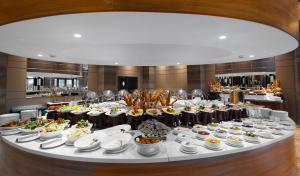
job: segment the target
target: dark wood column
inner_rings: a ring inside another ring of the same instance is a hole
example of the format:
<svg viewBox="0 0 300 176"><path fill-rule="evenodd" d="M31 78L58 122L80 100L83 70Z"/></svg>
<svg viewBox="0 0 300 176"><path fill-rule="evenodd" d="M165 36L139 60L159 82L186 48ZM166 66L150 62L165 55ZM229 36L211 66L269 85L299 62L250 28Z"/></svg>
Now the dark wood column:
<svg viewBox="0 0 300 176"><path fill-rule="evenodd" d="M297 75L296 69L297 69L296 65L295 52L291 52L283 55L276 56L275 59L276 76L281 82L281 86L283 90L284 98L284 104L285 110L289 111L289 116L296 121L299 122L298 108L297 93L297 84L296 73Z"/></svg>
<svg viewBox="0 0 300 176"><path fill-rule="evenodd" d="M7 54L1 53L0 54L0 114L5 112L6 106L5 108L6 98L6 78L7 62Z"/></svg>

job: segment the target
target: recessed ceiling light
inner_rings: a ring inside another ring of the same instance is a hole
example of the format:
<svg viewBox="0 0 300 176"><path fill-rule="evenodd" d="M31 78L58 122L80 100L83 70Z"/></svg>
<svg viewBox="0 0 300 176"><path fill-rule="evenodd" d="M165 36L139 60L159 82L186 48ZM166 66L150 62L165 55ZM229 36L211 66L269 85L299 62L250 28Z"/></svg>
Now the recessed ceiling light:
<svg viewBox="0 0 300 176"><path fill-rule="evenodd" d="M73 37L77 38L81 38L82 36L82 35L78 33L74 33L73 36Z"/></svg>
<svg viewBox="0 0 300 176"><path fill-rule="evenodd" d="M116 62L113 64L117 65L120 63Z"/></svg>
<svg viewBox="0 0 300 176"><path fill-rule="evenodd" d="M180 65L180 62L177 62L177 65Z"/></svg>
<svg viewBox="0 0 300 176"><path fill-rule="evenodd" d="M223 40L227 38L227 36L226 35L222 35L218 37L220 38L218 39Z"/></svg>
<svg viewBox="0 0 300 176"><path fill-rule="evenodd" d="M249 55L250 58L254 58L256 56L254 55Z"/></svg>
<svg viewBox="0 0 300 176"><path fill-rule="evenodd" d="M39 57L43 57L43 55L41 54L36 55Z"/></svg>

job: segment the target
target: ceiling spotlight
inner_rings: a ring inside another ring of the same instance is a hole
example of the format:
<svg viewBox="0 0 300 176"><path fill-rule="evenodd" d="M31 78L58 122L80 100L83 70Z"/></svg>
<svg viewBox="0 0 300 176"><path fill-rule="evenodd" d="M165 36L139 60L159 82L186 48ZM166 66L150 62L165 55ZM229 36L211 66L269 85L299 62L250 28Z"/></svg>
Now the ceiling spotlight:
<svg viewBox="0 0 300 176"><path fill-rule="evenodd" d="M222 35L218 37L220 38L218 39L223 40L227 38L227 36L226 35Z"/></svg>
<svg viewBox="0 0 300 176"><path fill-rule="evenodd" d="M120 63L116 62L113 64L117 65Z"/></svg>
<svg viewBox="0 0 300 176"><path fill-rule="evenodd" d="M36 55L39 57L43 57L43 55L41 54Z"/></svg>
<svg viewBox="0 0 300 176"><path fill-rule="evenodd" d="M250 58L254 58L256 56L254 55L249 55Z"/></svg>
<svg viewBox="0 0 300 176"><path fill-rule="evenodd" d="M180 62L177 62L177 65L180 65Z"/></svg>
<svg viewBox="0 0 300 176"><path fill-rule="evenodd" d="M73 37L77 38L81 38L82 36L82 35L78 33L74 33L76 34L73 34Z"/></svg>

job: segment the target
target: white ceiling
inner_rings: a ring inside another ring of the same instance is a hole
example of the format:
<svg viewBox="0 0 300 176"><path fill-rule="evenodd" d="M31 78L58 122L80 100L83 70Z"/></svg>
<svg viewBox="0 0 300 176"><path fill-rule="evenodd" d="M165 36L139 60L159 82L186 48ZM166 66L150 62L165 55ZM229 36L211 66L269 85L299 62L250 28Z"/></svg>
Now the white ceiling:
<svg viewBox="0 0 300 176"><path fill-rule="evenodd" d="M293 50L298 46L298 42L291 36L284 32L273 27L257 23L241 20L220 17L199 15L166 13L128 12L104 12L100 13L91 13L75 14L47 17L23 21L1 26L0 27L0 51L11 54L32 58L56 61L89 64L114 65L116 61L120 65L150 66L155 65L175 65L179 62L185 65L219 63L240 61L270 57L289 52ZM78 33L82 35L82 38L74 38L73 33ZM222 40L218 39L222 35L226 35L228 39ZM249 55L255 55L255 58L249 58ZM44 57L37 57L40 53ZM238 58L242 55L245 58ZM50 57L51 54L56 57Z"/></svg>

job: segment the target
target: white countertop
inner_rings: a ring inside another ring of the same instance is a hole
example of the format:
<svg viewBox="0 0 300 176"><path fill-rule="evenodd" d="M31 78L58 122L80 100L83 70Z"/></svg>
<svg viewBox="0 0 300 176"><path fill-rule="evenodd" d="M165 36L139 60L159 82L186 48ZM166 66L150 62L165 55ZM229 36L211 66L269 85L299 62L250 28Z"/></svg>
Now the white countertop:
<svg viewBox="0 0 300 176"><path fill-rule="evenodd" d="M283 129L284 135L274 135L275 139L266 139L260 138L261 143L257 144L248 143L244 141L244 147L238 148L231 147L222 142L224 149L220 151L212 151L205 148L201 146L198 146L199 153L195 154L185 154L179 151L180 143L175 141L176 136L171 133L167 136L167 141L160 143L161 152L155 156L149 157L145 157L137 153L137 147L134 143L133 138L129 145L128 149L122 153L116 154L106 154L102 148L98 150L90 152L77 152L76 148L72 146L68 146L64 145L56 148L50 149L40 149L39 144L40 146L41 141L37 140L25 143L15 143L17 137L21 136L20 134L8 136L2 136L2 140L6 143L10 145L23 151L38 155L54 158L69 160L88 162L109 163L150 163L165 162L187 160L204 158L215 157L221 157L225 155L238 153L246 151L258 149L268 145L270 145L285 139L294 135L295 130L289 131ZM203 145L204 142L198 139L199 145ZM190 131L189 133L194 134Z"/></svg>

